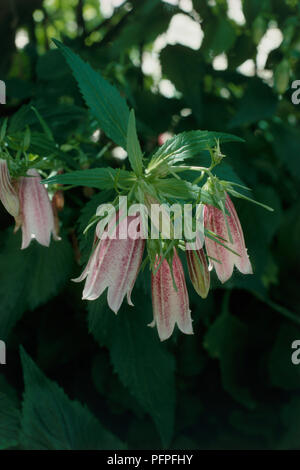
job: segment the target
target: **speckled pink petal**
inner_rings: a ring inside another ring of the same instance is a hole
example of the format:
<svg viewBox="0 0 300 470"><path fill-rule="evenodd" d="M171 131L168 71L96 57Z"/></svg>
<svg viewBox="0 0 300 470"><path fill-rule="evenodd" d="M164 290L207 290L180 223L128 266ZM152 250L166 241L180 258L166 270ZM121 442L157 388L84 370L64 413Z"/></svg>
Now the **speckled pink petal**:
<svg viewBox="0 0 300 470"><path fill-rule="evenodd" d="M120 221L116 231L117 238L100 240L88 263L87 267L82 274L76 281L82 280L86 277L85 287L83 293L83 298L87 300L96 300L108 287L107 299L109 307L116 313L117 313L126 295L129 304L132 305L131 298L131 294L141 263L144 251L145 241L141 239L133 240L129 238L125 239L118 239L119 234L128 223L136 217L129 217Z"/></svg>
<svg viewBox="0 0 300 470"><path fill-rule="evenodd" d="M216 271L219 280L223 283L227 281L231 276L233 272L234 260L235 255L218 243L206 237L205 240L205 244L207 255L212 258L210 260ZM207 205L204 210L204 220L205 228L226 240L228 240L228 234L225 220L222 211L215 207L210 205Z"/></svg>
<svg viewBox="0 0 300 470"><path fill-rule="evenodd" d="M234 256L234 262L236 267L244 274L251 274L253 273L251 264L248 256L247 251L245 244L244 237L241 225L237 214L234 206L228 194L227 193L226 203L226 207L231 216L228 219L229 225L233 240L233 249L241 256Z"/></svg>
<svg viewBox="0 0 300 470"><path fill-rule="evenodd" d="M221 245L206 237L205 243L208 256L212 257L220 261L220 263L212 259L211 261L221 282L225 283L231 276L235 265L243 274L252 274L252 268L245 245L243 233L239 219L233 204L228 194L227 193L225 205L229 213L226 217L232 238L233 243L229 243L229 235L227 229L225 218L221 210L209 205L205 207L204 218L205 227L224 239L228 242L221 241L224 243L232 250L236 252L237 254L231 252Z"/></svg>
<svg viewBox="0 0 300 470"><path fill-rule="evenodd" d="M177 287L177 292L174 287L171 272L168 262L164 259L159 269L155 275L152 274L152 298L154 318L154 322L152 325L156 324L161 341L168 339L172 334L176 323L181 331L187 334L193 334L192 322L190 313L188 296L181 262L175 250L174 252L173 263L173 273L175 282ZM160 262L157 259L157 265Z"/></svg>
<svg viewBox="0 0 300 470"><path fill-rule="evenodd" d="M26 249L34 237L41 245L49 247L50 243L51 234L52 232L57 240L55 228L53 212L47 191L44 186L40 184L41 178L37 171L31 168L27 173L28 177L21 177L19 183L19 193L22 216L22 230L23 236L22 245L22 249Z"/></svg>
<svg viewBox="0 0 300 470"><path fill-rule="evenodd" d="M0 199L5 208L9 214L16 218L18 217L20 208L19 199L17 194L12 184L6 160L0 159Z"/></svg>

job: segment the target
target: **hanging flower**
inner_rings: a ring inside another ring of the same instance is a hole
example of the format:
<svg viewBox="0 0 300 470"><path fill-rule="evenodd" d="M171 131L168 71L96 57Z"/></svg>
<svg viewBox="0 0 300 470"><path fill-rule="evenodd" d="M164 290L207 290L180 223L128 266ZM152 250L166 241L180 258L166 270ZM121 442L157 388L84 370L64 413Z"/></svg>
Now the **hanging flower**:
<svg viewBox="0 0 300 470"><path fill-rule="evenodd" d="M196 291L202 298L206 298L208 294L210 285L210 274L208 266L207 259L205 253L203 249L197 250L186 250L186 253L189 275L192 283Z"/></svg>
<svg viewBox="0 0 300 470"><path fill-rule="evenodd" d="M8 167L6 160L0 159L0 199L8 213L12 215L16 219L18 218L20 210L19 198L15 189L13 186L9 172Z"/></svg>
<svg viewBox="0 0 300 470"><path fill-rule="evenodd" d="M19 197L21 209L21 220L20 224L22 228L22 250L28 247L32 239L36 239L38 243L44 246L50 246L51 232L55 240L60 240L56 232L53 212L48 193L44 186L40 184L41 178L38 172L34 168L27 171L28 177L21 177L19 180Z"/></svg>
<svg viewBox="0 0 300 470"><path fill-rule="evenodd" d="M182 332L188 334L193 334L192 321L190 313L188 296L183 269L181 262L175 249L172 264L173 280L170 267L166 258L162 261L161 265L156 273L152 275L152 298L154 319L150 326L157 326L159 336L161 341L168 339L172 334L176 323ZM156 265L156 269L159 265L160 259L157 256ZM176 284L176 290L174 286L173 279Z"/></svg>
<svg viewBox="0 0 300 470"><path fill-rule="evenodd" d="M205 228L211 231L216 235L220 237L220 241L237 254L230 251L220 244L206 237L205 242L206 250L216 271L219 280L223 283L227 281L232 275L234 266L236 266L241 273L246 274L252 274L252 268L245 245L243 233L239 219L233 204L228 194L226 194L226 199L225 206L230 215L224 215L220 209L210 205L205 206L204 217ZM229 242L231 233L232 243ZM230 234L227 232L229 227ZM225 218L227 216L227 225Z"/></svg>
<svg viewBox="0 0 300 470"><path fill-rule="evenodd" d="M119 234L124 233L124 228L127 231L128 224L133 223L141 224L140 216L127 216L120 219L115 231L115 238L106 237L101 239L95 236L94 250L82 275L73 281L80 282L86 278L85 286L83 292L83 299L90 300L94 300L100 296L108 287L107 300L109 306L116 314L120 308L126 293L128 305L133 305L131 298L131 293L135 283L141 263L143 255L145 243L144 239L140 238L134 238L129 236L125 239L120 237ZM99 232L96 228L96 233Z"/></svg>

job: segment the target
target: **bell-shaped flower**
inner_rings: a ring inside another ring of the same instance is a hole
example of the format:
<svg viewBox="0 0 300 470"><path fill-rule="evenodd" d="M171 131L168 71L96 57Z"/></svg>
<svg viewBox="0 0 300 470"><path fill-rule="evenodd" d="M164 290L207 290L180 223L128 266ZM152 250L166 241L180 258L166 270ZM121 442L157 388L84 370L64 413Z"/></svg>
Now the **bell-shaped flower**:
<svg viewBox="0 0 300 470"><path fill-rule="evenodd" d="M208 294L210 286L210 274L206 256L203 248L198 250L186 250L186 255L189 274L192 283L196 291L202 298L206 298Z"/></svg>
<svg viewBox="0 0 300 470"><path fill-rule="evenodd" d="M241 273L246 274L252 274L252 267L248 256L241 225L237 214L233 204L228 194L226 196L225 205L229 215L225 214L219 209L210 205L206 205L204 213L204 222L205 228L211 231L219 238L220 242L227 246L230 250L226 248L219 243L211 239L206 236L205 243L207 254L215 269L219 280L223 283L227 281L232 275L234 266L236 266ZM228 219L226 224L225 216ZM229 227L230 234L227 232ZM232 243L230 241L231 237Z"/></svg>
<svg viewBox="0 0 300 470"><path fill-rule="evenodd" d="M6 210L10 214L17 219L19 215L20 208L19 199L16 191L13 186L9 172L8 167L6 160L0 159L0 199Z"/></svg>
<svg viewBox="0 0 300 470"><path fill-rule="evenodd" d="M141 223L140 216L127 216L119 219L113 237L109 235L99 239L95 236L94 250L82 275L73 281L80 282L86 279L82 298L88 300L96 300L108 287L107 300L110 309L117 313L120 308L126 293L128 305L133 305L131 298L131 293L137 277L142 260L145 244L145 240L138 237L130 236L130 223L138 225ZM128 233L127 239L119 236L124 233L124 229ZM99 232L96 228L96 233Z"/></svg>
<svg viewBox="0 0 300 470"><path fill-rule="evenodd" d="M47 190L40 182L41 178L38 172L34 169L29 169L27 172L28 177L21 177L19 181L19 197L21 209L22 244L22 250L28 247L32 239L36 239L39 244L49 247L51 236L52 233L55 240L60 240L56 232L53 211Z"/></svg>
<svg viewBox="0 0 300 470"><path fill-rule="evenodd" d="M173 280L170 267L167 260L164 259L155 274L152 274L152 299L154 319L150 326L157 326L159 337L161 341L168 339L171 336L176 323L179 329L184 333L189 334L193 334L192 321L189 306L189 301L182 263L175 249L172 262L173 276ZM160 260L157 256L156 264L156 268L159 266ZM176 285L175 290L174 281Z"/></svg>

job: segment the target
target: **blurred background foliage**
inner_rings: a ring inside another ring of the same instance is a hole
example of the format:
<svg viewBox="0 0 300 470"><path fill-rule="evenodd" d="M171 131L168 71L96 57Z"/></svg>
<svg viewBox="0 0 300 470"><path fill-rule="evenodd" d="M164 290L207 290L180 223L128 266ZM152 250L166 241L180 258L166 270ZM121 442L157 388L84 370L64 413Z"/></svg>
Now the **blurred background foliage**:
<svg viewBox="0 0 300 470"><path fill-rule="evenodd" d="M203 129L233 133L245 139L245 143L225 144L221 150L227 155L222 177L241 181L252 188L254 197L275 208L274 214L240 200L236 201L255 275L246 277L236 273L224 287L215 279L208 300L202 301L189 285L190 300L195 328L194 337L176 334L167 343L159 344L156 332L146 326L152 315L148 274L139 278L133 294L135 309L124 305L116 318L103 299L86 304L80 300L82 287L70 282L88 256L90 241L82 238L80 232L99 203L109 199L110 195L80 188L65 194L66 204L61 214L63 242L52 244L48 250L35 244L21 253L19 235L12 236L12 221L1 206L0 267L0 339L7 341L7 366L0 366L0 448L55 449L157 448L186 449L300 449L300 367L291 363L291 343L300 336L299 242L300 236L300 157L300 108L291 102L291 82L300 78L300 8L298 0L174 0L167 2L154 0L0 0L0 78L7 83L7 105L0 107L0 117L9 117L9 132L21 141L27 126L31 129L31 152L54 158L61 158L70 169L111 165L115 167L127 166L126 153L109 142L87 110L69 68L51 41L52 37L60 39L116 85L136 112L139 133L144 149L151 153L166 131L171 134L194 129ZM52 130L53 140L44 133L35 113L30 109L33 103Z"/></svg>

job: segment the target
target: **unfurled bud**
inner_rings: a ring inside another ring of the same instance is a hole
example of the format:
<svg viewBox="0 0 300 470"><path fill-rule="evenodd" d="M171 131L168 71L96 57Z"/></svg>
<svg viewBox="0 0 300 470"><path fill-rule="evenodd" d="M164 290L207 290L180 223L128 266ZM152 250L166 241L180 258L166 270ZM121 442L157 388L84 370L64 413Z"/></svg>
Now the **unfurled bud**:
<svg viewBox="0 0 300 470"><path fill-rule="evenodd" d="M21 213L22 219L21 223L22 229L22 250L28 247L32 239L36 239L39 244L49 247L52 232L54 239L59 240L56 232L53 211L47 190L41 183L40 185L41 178L38 172L34 168L27 171L28 177L21 177L19 181L19 196L21 208Z"/></svg>
<svg viewBox="0 0 300 470"><path fill-rule="evenodd" d="M19 199L17 193L14 188L12 183L7 164L6 160L0 159L0 199L5 208L13 217L17 218L19 214L20 208Z"/></svg>
<svg viewBox="0 0 300 470"><path fill-rule="evenodd" d="M209 270L206 256L203 249L198 250L186 250L186 253L189 275L192 283L196 291L202 298L206 298L208 294L210 285L210 274Z"/></svg>

